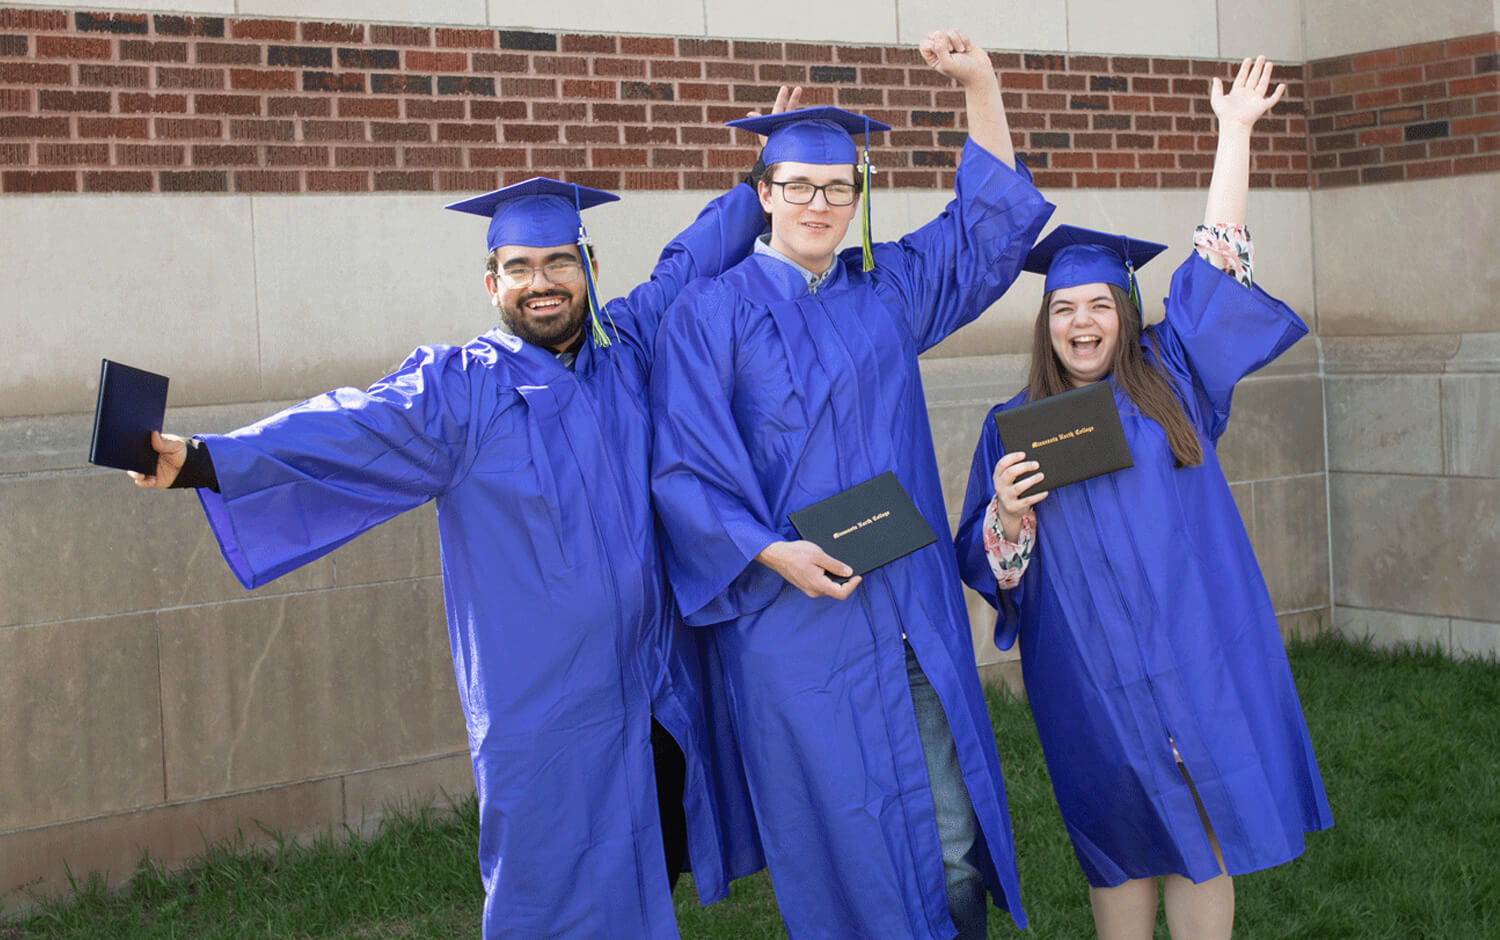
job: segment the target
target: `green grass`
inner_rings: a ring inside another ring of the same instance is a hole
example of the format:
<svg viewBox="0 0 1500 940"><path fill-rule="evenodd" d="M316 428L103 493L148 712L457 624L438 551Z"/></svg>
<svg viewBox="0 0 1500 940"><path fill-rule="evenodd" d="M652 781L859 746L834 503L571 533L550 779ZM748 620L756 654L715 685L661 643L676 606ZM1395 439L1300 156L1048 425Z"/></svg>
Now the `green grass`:
<svg viewBox="0 0 1500 940"><path fill-rule="evenodd" d="M1237 879L1237 938L1500 938L1500 666L1494 660L1455 662L1427 649L1378 652L1336 637L1293 644L1290 655L1337 824L1331 831L1309 835L1307 853L1289 865ZM477 816L472 799L453 813L428 808L388 817L374 841L329 838L307 847L248 848L242 843L213 846L196 867L166 876L147 863L122 892L94 881L77 885L73 895L0 928L0 938L476 938L481 900L474 855ZM1093 936L1084 883L1062 827L1029 713L1023 703L993 694L989 704L1005 771L1031 936L1050 939ZM677 911L683 937L753 940L785 937L765 873L736 882L727 901L700 909L687 876L677 890ZM1020 936L1006 916L992 911L990 937Z"/></svg>

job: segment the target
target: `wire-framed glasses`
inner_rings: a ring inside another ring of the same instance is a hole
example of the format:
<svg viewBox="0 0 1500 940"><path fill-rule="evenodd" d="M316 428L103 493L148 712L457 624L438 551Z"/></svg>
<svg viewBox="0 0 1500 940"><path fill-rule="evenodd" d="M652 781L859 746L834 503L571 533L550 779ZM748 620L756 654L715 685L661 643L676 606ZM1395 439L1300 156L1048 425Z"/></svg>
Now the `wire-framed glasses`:
<svg viewBox="0 0 1500 940"><path fill-rule="evenodd" d="M555 285L561 285L571 283L577 279L582 270L581 262L576 259L560 259L535 267L519 265L509 265L499 271L498 280L507 288L512 290L526 288L532 284L538 271L542 272L548 281Z"/></svg>

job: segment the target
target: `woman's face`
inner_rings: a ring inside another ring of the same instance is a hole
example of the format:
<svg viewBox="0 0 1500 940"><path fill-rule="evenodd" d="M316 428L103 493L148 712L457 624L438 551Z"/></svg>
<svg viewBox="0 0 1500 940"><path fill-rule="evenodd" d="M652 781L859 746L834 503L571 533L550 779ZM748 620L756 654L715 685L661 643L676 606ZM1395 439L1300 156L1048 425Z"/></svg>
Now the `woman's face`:
<svg viewBox="0 0 1500 940"><path fill-rule="evenodd" d="M1103 283L1093 283L1055 290L1048 306L1049 330L1052 346L1069 380L1075 387L1102 379L1109 374L1119 340L1119 315L1109 286Z"/></svg>

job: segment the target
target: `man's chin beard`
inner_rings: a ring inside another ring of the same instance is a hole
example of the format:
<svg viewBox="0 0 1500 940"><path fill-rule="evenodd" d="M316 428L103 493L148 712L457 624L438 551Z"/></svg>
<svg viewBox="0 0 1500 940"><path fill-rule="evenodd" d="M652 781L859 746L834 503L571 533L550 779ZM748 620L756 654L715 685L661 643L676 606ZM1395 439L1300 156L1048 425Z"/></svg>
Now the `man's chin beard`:
<svg viewBox="0 0 1500 940"><path fill-rule="evenodd" d="M500 312L502 324L509 333L529 343L549 350L555 347L569 342L579 333L587 310L581 310L577 316L542 329L534 328L527 320L526 314L519 307L513 308L502 308Z"/></svg>

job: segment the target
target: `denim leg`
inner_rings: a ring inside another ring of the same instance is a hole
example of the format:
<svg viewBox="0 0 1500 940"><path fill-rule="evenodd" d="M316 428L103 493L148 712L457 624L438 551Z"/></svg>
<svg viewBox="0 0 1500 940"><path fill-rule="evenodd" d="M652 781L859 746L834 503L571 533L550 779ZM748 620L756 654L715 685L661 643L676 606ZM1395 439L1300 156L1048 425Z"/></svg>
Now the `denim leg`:
<svg viewBox="0 0 1500 940"><path fill-rule="evenodd" d="M932 794L942 851L950 914L958 930L958 940L984 940L986 933L987 906L983 879L973 859L977 853L978 823L963 779L953 738L936 692L921 669L911 648L907 646L906 657L908 676Z"/></svg>

